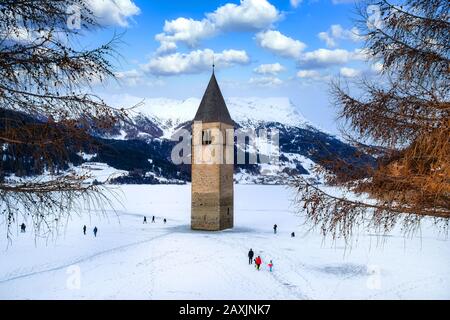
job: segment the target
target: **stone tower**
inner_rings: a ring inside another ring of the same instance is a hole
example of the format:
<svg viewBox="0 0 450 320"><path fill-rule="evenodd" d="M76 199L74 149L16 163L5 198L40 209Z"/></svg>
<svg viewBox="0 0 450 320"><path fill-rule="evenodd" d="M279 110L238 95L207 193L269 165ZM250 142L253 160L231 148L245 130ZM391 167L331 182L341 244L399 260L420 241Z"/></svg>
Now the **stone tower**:
<svg viewBox="0 0 450 320"><path fill-rule="evenodd" d="M214 231L233 228L233 202L234 140L234 126L220 89L213 70L212 75L194 119L194 123L192 127L192 189L191 218L191 228L197 230L205 230Z"/></svg>

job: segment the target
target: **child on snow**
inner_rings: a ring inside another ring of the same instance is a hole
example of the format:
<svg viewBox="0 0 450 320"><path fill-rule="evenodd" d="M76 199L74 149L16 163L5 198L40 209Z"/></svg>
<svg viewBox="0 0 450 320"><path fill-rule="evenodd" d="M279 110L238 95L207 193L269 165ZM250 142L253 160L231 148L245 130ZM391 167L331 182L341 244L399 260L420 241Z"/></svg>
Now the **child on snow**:
<svg viewBox="0 0 450 320"><path fill-rule="evenodd" d="M259 271L262 264L262 260L260 256L257 256L254 260L255 264L255 268ZM274 265L272 260L270 260L270 262L268 264L269 271L271 272L273 271L273 267ZM253 253L252 250L251 251L250 249L251 253ZM250 256L250 251L249 253L249 258Z"/></svg>
<svg viewBox="0 0 450 320"><path fill-rule="evenodd" d="M270 260L270 263L268 265L270 272L272 272L273 264L272 260Z"/></svg>

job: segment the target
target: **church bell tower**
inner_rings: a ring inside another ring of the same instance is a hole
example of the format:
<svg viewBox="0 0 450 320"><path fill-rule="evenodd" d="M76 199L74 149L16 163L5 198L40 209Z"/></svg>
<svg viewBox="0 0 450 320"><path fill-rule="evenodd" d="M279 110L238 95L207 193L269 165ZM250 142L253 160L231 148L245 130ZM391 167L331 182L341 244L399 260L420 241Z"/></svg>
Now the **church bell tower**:
<svg viewBox="0 0 450 320"><path fill-rule="evenodd" d="M233 227L234 201L233 181L234 163L234 125L216 79L213 68L212 75L194 119L192 130L192 180L191 193L192 197L191 210L191 228L195 230L202 230L217 231Z"/></svg>

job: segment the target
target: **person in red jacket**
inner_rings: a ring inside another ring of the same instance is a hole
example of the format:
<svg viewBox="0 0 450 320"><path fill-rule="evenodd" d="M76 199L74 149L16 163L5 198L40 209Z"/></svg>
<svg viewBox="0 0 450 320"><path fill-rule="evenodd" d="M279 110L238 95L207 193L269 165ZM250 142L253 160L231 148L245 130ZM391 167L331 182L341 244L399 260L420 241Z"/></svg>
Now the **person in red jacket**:
<svg viewBox="0 0 450 320"><path fill-rule="evenodd" d="M260 256L259 256L255 259L255 263L257 270L260 270L260 267L262 263L262 260Z"/></svg>

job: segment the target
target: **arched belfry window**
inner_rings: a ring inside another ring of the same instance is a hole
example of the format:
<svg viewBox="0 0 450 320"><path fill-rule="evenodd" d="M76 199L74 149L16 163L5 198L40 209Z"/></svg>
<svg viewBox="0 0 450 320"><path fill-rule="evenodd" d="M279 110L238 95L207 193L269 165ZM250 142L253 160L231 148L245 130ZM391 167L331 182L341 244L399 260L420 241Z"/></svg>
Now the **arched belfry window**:
<svg viewBox="0 0 450 320"><path fill-rule="evenodd" d="M212 142L212 136L210 128L202 131L202 144L205 145L210 145Z"/></svg>

